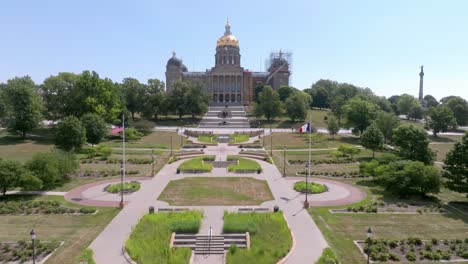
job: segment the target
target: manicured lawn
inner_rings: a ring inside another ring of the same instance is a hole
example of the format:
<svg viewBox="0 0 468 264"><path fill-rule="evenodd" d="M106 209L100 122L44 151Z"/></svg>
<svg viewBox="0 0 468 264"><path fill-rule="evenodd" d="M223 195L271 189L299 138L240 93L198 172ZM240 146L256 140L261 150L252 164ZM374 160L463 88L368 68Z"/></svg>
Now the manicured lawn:
<svg viewBox="0 0 468 264"><path fill-rule="evenodd" d="M228 171L230 172L243 171L255 171L261 170L261 166L256 161L244 158L233 156L228 156L228 160L238 160L238 164L234 165L229 165L228 167Z"/></svg>
<svg viewBox="0 0 468 264"><path fill-rule="evenodd" d="M228 251L226 258L226 263L231 264L260 263L258 264L272 264L276 263L287 254L290 249L292 244L292 240L290 232L282 213L224 213L223 233L236 233L249 232L251 236L251 246L250 250L238 248Z"/></svg>
<svg viewBox="0 0 468 264"><path fill-rule="evenodd" d="M170 249L169 245L172 232L181 233L197 233L200 227L202 218L202 213L198 211L189 211L191 212L164 213L148 214L142 217L131 233L129 240L126 241L126 249L132 259L140 264L161 263L175 264L184 263L188 263L191 255L191 248L176 248Z"/></svg>
<svg viewBox="0 0 468 264"><path fill-rule="evenodd" d="M316 264L329 264L331 263L338 264L340 263L334 252L329 248L325 248L322 253L322 255Z"/></svg>
<svg viewBox="0 0 468 264"><path fill-rule="evenodd" d="M126 148L140 148L171 149L171 139L172 141L172 149L180 149L184 142L185 138L181 136L175 132L161 131L154 131L147 135L136 141L125 142ZM122 144L121 140L116 139L104 142L102 143L110 146L114 148L122 148Z"/></svg>
<svg viewBox="0 0 468 264"><path fill-rule="evenodd" d="M206 163L203 161L206 159L211 159L211 157L196 157L183 162L178 168L181 172L188 171L199 171L210 172L213 168L212 164Z"/></svg>
<svg viewBox="0 0 468 264"><path fill-rule="evenodd" d="M248 134L232 134L228 137L230 137L230 143L238 143L247 142L250 138Z"/></svg>
<svg viewBox="0 0 468 264"><path fill-rule="evenodd" d="M353 240L364 240L366 237L366 230L371 226L375 238L396 239L405 239L411 236L429 240L433 238L442 239L453 239L457 238L464 239L468 231L468 217L451 209L452 214L377 214L373 213L367 214L332 214L327 211L331 208L344 208L343 207L332 207L310 208L309 212L326 238L331 248L335 251L342 263L364 263L365 259L353 243ZM375 187L367 181L361 180L351 182L358 182L360 187L368 191L368 197L356 205L368 203L370 199L389 201L395 201L410 202L407 200L399 200L387 193L379 187ZM467 201L468 199L461 194L454 193L443 189L441 194L436 196L443 202L448 202L448 199L453 199Z"/></svg>
<svg viewBox="0 0 468 264"><path fill-rule="evenodd" d="M45 138L42 137L38 138L33 138L29 137L24 140L20 137L4 131L0 131L0 158L7 159L15 160L24 161L30 160L35 153L42 152L47 152L53 148L53 141L49 137Z"/></svg>
<svg viewBox="0 0 468 264"><path fill-rule="evenodd" d="M443 162L448 152L454 147L454 143L434 143L429 145L429 147L435 151L437 152L436 160L440 162Z"/></svg>
<svg viewBox="0 0 468 264"><path fill-rule="evenodd" d="M198 141L205 143L217 143L217 137L213 135L201 135L197 137Z"/></svg>
<svg viewBox="0 0 468 264"><path fill-rule="evenodd" d="M299 181L294 184L294 190L299 191L297 192L305 193L307 192L311 194L316 194L325 192L327 189L325 185L311 182L307 182L309 183L307 185L305 181Z"/></svg>
<svg viewBox="0 0 468 264"><path fill-rule="evenodd" d="M305 123L311 121L313 127L318 128L326 128L327 126L326 120L324 118L329 115L333 115L330 111L326 109L322 110L316 109L308 110L308 114L306 120L292 122L287 116L281 116L276 118L270 122L262 117L258 118L253 117L249 117L252 121L251 123L252 127L267 128L297 128L301 126Z"/></svg>
<svg viewBox="0 0 468 264"><path fill-rule="evenodd" d="M37 215L5 215L0 217L0 241L16 241L22 239L29 240L31 228L35 229L37 239L44 241L49 241L56 240L65 242L63 246L55 253L51 257L47 262L49 264L78 263L80 255L85 249L111 220L119 211L119 209L113 208L96 208L100 211L94 215L56 215L58 214L48 215L43 214ZM59 196L30 196L34 200L40 200L57 201L71 207L80 207L75 204L69 203Z"/></svg>
<svg viewBox="0 0 468 264"><path fill-rule="evenodd" d="M137 191L140 189L141 185L139 182L126 182L124 183L124 187L123 189L126 191L132 192L132 193ZM110 193L120 193L122 189L122 185L121 183L115 183L117 184L113 184L108 187L107 187L106 191Z"/></svg>
<svg viewBox="0 0 468 264"><path fill-rule="evenodd" d="M271 149L271 143L273 143L273 149L283 150L284 146L288 149L309 149L309 134L291 133L273 133L273 140L271 140L271 136L265 136L261 141L264 145L266 149ZM359 138L354 136L348 135L336 135L333 139L330 135L322 133L313 133L311 137L312 145L312 149L319 149L336 148L341 145L359 145Z"/></svg>
<svg viewBox="0 0 468 264"><path fill-rule="evenodd" d="M179 117L175 115L166 115L168 116L163 116L161 117L157 120L155 122L157 126L173 126L194 127L198 127L199 121L200 123L201 118L197 117L193 118L189 115L186 115L182 116L182 119L179 119Z"/></svg>
<svg viewBox="0 0 468 264"><path fill-rule="evenodd" d="M258 205L265 201L274 199L270 189L266 181L243 177L192 177L179 180L170 181L161 194L157 199L162 201L166 201L171 205L191 205L195 206L200 205Z"/></svg>

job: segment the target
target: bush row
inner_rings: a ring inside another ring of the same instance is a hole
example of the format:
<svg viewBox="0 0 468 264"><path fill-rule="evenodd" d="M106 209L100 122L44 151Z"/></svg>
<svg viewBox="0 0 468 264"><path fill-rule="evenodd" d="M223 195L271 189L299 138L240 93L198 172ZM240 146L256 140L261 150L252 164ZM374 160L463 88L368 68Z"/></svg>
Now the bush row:
<svg viewBox="0 0 468 264"><path fill-rule="evenodd" d="M19 240L16 244L10 243L0 243L0 262L3 263L16 262L23 263L32 260L32 256L33 250L31 242L23 240ZM39 240L35 240L35 252L37 258L41 258L51 253L60 246L60 243L56 241L47 242L43 242Z"/></svg>
<svg viewBox="0 0 468 264"><path fill-rule="evenodd" d="M311 161L311 164L317 165L318 164L346 164L355 163L355 160L349 159L323 159L319 160L315 160ZM298 160L288 160L289 164L294 165L300 164L298 165L306 164L309 162L305 160L296 159Z"/></svg>
<svg viewBox="0 0 468 264"><path fill-rule="evenodd" d="M0 203L0 215L4 215L11 214L15 215L20 214L75 214L79 213L84 214L90 214L94 213L97 209L91 207L73 208L67 207L56 201L9 201L7 202Z"/></svg>

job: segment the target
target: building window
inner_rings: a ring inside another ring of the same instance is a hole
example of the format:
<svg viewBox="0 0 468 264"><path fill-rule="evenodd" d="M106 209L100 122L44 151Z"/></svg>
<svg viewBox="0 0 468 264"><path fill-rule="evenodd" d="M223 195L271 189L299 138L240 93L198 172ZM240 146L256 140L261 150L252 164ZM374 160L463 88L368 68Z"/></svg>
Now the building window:
<svg viewBox="0 0 468 264"><path fill-rule="evenodd" d="M235 94L231 94L231 102L235 102Z"/></svg>
<svg viewBox="0 0 468 264"><path fill-rule="evenodd" d="M229 102L229 94L226 94L225 97L225 102Z"/></svg>
<svg viewBox="0 0 468 264"><path fill-rule="evenodd" d="M241 102L241 96L239 93L237 96L237 102Z"/></svg>

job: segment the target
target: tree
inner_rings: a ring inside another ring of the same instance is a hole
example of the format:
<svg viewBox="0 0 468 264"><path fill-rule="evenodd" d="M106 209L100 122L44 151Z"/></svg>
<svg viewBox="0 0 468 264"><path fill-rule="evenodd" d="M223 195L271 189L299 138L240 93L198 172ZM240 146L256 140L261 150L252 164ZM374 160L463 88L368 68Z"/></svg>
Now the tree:
<svg viewBox="0 0 468 264"><path fill-rule="evenodd" d="M468 193L468 131L464 136L460 142L455 143L454 147L448 152L444 161L444 170L443 175L447 180L446 184L449 189L462 193Z"/></svg>
<svg viewBox="0 0 468 264"><path fill-rule="evenodd" d="M401 126L394 130L392 141L394 145L398 147L399 151L399 155L403 158L415 161L419 161L428 164L432 164L434 159L435 154L429 147L429 141L427 138L427 132L412 125L408 126Z"/></svg>
<svg viewBox="0 0 468 264"><path fill-rule="evenodd" d="M167 95L164 91L164 83L156 79L149 79L145 88L144 95L142 99L141 105L142 109L141 110L144 117L148 119L154 118L157 120L160 114L164 114L168 112L168 99Z"/></svg>
<svg viewBox="0 0 468 264"><path fill-rule="evenodd" d="M447 107L443 105L442 105L428 109L428 119L426 124L427 128L432 129L433 134L436 138L439 132L446 132L449 128L454 127L456 127L456 121L452 111Z"/></svg>
<svg viewBox="0 0 468 264"><path fill-rule="evenodd" d="M4 160L0 160L0 190L4 196L8 190L12 190L18 187L26 187L28 190L31 185L24 179L26 178L31 178L29 172L20 162L16 161ZM34 181L33 184L37 184L37 181Z"/></svg>
<svg viewBox="0 0 468 264"><path fill-rule="evenodd" d="M389 142L391 139L393 134L393 130L399 126L400 121L398 117L393 113L389 113L381 111L377 114L377 116L374 122L377 127L382 133L383 137L384 135L385 142Z"/></svg>
<svg viewBox="0 0 468 264"><path fill-rule="evenodd" d="M452 110L455 118L458 125L463 126L467 125L468 123L468 102L462 98L454 96L450 98L444 103L442 103Z"/></svg>
<svg viewBox="0 0 468 264"><path fill-rule="evenodd" d="M56 76L51 76L44 80L43 84L40 87L42 91L42 96L44 101L46 116L53 120L57 120L62 118L66 116L70 112L70 108L73 103L74 98L70 95L75 88L75 84L79 76L73 73L61 72Z"/></svg>
<svg viewBox="0 0 468 264"><path fill-rule="evenodd" d="M372 158L376 157L375 156L375 151L383 148L384 141L384 137L383 135L375 123L372 123L362 134L361 139L361 143L364 147L372 150Z"/></svg>
<svg viewBox="0 0 468 264"><path fill-rule="evenodd" d="M65 152L59 151L51 151L53 152L42 153L38 153L34 155L32 159L26 165L33 175L41 180L44 188L51 188L59 185L64 183L68 178L68 174L75 171L78 167L78 164L74 155Z"/></svg>
<svg viewBox="0 0 468 264"><path fill-rule="evenodd" d="M343 108L347 101L344 96L341 95L337 95L333 97L330 102L330 108L333 114L335 115L338 120L339 124L341 124L341 120L345 112Z"/></svg>
<svg viewBox="0 0 468 264"><path fill-rule="evenodd" d="M388 98L389 103L390 101L391 107L393 111L396 115L400 115L400 112L398 110L397 104L400 97L399 95L394 95Z"/></svg>
<svg viewBox="0 0 468 264"><path fill-rule="evenodd" d="M285 106L286 112L286 113L293 123L297 120L305 120L309 107L311 98L309 94L299 91L297 91L289 96L286 100Z"/></svg>
<svg viewBox="0 0 468 264"><path fill-rule="evenodd" d="M36 87L30 76L24 77L16 77L7 81L7 86L5 90L6 102L8 121L8 128L12 131L21 133L23 138L25 138L27 132L30 132L37 127L42 118L42 103L39 95L36 91Z"/></svg>
<svg viewBox="0 0 468 264"><path fill-rule="evenodd" d="M416 119L418 120L423 119L424 115L424 109L419 102L415 102L410 108L408 113L408 117L412 119Z"/></svg>
<svg viewBox="0 0 468 264"><path fill-rule="evenodd" d="M377 114L377 106L374 104L363 100L359 98L352 98L344 108L344 111L347 122L347 126L352 127L358 130L361 135L364 130L368 127L375 118Z"/></svg>
<svg viewBox="0 0 468 264"><path fill-rule="evenodd" d="M190 114L191 114L193 119L196 115L197 115L201 116L208 111L209 96L203 91L203 86L199 83L189 83L189 88L185 95L185 100L187 105L187 109Z"/></svg>
<svg viewBox="0 0 468 264"><path fill-rule="evenodd" d="M57 125L57 129L55 141L56 146L60 149L67 151L75 150L80 149L82 145L86 142L86 131L79 119L73 116L69 116L64 118L62 122Z"/></svg>
<svg viewBox="0 0 468 264"><path fill-rule="evenodd" d="M108 132L108 128L106 122L99 116L95 114L89 113L82 116L81 119L82 124L86 132L86 136L87 142L92 144L94 145L99 144L104 137Z"/></svg>
<svg viewBox="0 0 468 264"><path fill-rule="evenodd" d="M119 85L108 78L102 79L99 76L96 72L83 71L78 77L74 86L70 94L70 98L71 98L66 115L71 115L79 117L87 113L92 113L97 114L103 118L107 123L115 123L119 121L121 113L122 113L125 105Z"/></svg>
<svg viewBox="0 0 468 264"><path fill-rule="evenodd" d="M356 147L344 145L340 145L337 150L345 155L350 157L352 160L354 157L354 155L356 155L360 153L361 151L362 150Z"/></svg>
<svg viewBox="0 0 468 264"><path fill-rule="evenodd" d="M169 96L170 96L170 107L179 117L179 119L188 112L188 108L187 97L186 95L189 89L189 85L188 82L179 81L174 84L174 88L171 92Z"/></svg>
<svg viewBox="0 0 468 264"><path fill-rule="evenodd" d="M335 136L338 132L340 128L338 122L334 116L330 116L328 119L328 121L327 128L329 133L332 137L334 140L334 134Z"/></svg>
<svg viewBox="0 0 468 264"><path fill-rule="evenodd" d="M329 92L323 87L318 86L320 87L311 90L312 101L312 105L313 107L317 107L321 109L324 108L328 108L329 106Z"/></svg>
<svg viewBox="0 0 468 264"><path fill-rule="evenodd" d="M297 91L297 89L293 87L287 86L281 86L278 90L279 97L281 102L286 102L286 101L293 93Z"/></svg>
<svg viewBox="0 0 468 264"><path fill-rule="evenodd" d="M141 106L144 94L144 85L140 83L137 79L131 78L125 78L121 84L122 92L124 96L127 110L131 113L132 119L134 119L135 115L136 112L140 112L142 108Z"/></svg>
<svg viewBox="0 0 468 264"><path fill-rule="evenodd" d="M398 112L401 114L407 115L408 120L411 107L418 103L417 99L412 96L407 94L404 94L399 97L399 98L396 105L397 105Z"/></svg>
<svg viewBox="0 0 468 264"><path fill-rule="evenodd" d="M263 91L264 85L257 85L254 89L254 101L257 103L259 103L259 96L262 91Z"/></svg>
<svg viewBox="0 0 468 264"><path fill-rule="evenodd" d="M264 86L263 90L259 95L259 102L256 107L256 113L260 114L266 117L268 121L275 118L276 117L281 113L281 104L278 93L269 86Z"/></svg>
<svg viewBox="0 0 468 264"><path fill-rule="evenodd" d="M382 165L388 167L384 171L382 179L386 189L402 197L412 196L416 195L423 196L428 193L432 193L436 194L439 193L441 184L440 177L437 169L430 165L426 165L422 162L405 160L391 163L388 165Z"/></svg>
<svg viewBox="0 0 468 264"><path fill-rule="evenodd" d="M429 108L433 107L437 107L439 104L439 103L433 96L428 94L429 95L425 95L423 99L425 107Z"/></svg>

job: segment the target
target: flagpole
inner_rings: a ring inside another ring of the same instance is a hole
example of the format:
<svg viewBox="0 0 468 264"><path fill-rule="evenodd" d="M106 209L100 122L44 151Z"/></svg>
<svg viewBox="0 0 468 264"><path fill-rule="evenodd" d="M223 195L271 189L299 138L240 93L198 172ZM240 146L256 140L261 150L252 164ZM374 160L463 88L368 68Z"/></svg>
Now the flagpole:
<svg viewBox="0 0 468 264"><path fill-rule="evenodd" d="M311 164L311 126L310 117L309 119L308 127L309 131L309 153L308 168L308 172L306 178L306 195L304 204L304 208L308 208L309 207L308 198L308 181L310 176Z"/></svg>
<svg viewBox="0 0 468 264"><path fill-rule="evenodd" d="M122 170L121 189L121 198L120 207L123 208L124 206L124 201L123 197L125 182L125 173L126 169L125 162L125 127L124 114L122 114L122 126L123 130L122 145Z"/></svg>

